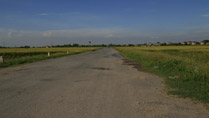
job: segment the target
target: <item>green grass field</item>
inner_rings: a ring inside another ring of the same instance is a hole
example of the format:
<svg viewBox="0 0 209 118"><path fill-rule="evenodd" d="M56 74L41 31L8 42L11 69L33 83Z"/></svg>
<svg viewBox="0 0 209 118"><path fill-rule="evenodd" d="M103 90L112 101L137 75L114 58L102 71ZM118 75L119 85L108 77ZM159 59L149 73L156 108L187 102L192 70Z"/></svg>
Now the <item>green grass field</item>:
<svg viewBox="0 0 209 118"><path fill-rule="evenodd" d="M136 61L141 64L144 69L154 72L159 75L165 78L165 82L168 86L168 93L171 94L178 95L181 97L187 97L207 103L209 103L209 46L161 46L159 47L117 47L116 49L124 56L135 61Z"/></svg>
<svg viewBox="0 0 209 118"><path fill-rule="evenodd" d="M4 63L0 63L0 67L4 67L20 65L20 64L29 63L33 62L47 59L60 57L65 56L82 53L84 52L96 50L101 48L95 47L72 47L70 48L0 48L0 56L3 56L4 60ZM50 56L48 56L48 52L50 52Z"/></svg>

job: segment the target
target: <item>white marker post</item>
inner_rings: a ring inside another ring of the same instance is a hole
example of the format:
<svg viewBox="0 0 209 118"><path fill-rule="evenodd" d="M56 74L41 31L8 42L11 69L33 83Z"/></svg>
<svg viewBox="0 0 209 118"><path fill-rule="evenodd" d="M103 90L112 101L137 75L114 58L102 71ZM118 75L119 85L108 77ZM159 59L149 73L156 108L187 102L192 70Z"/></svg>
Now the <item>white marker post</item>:
<svg viewBox="0 0 209 118"><path fill-rule="evenodd" d="M48 58L50 56L50 52L48 52Z"/></svg>
<svg viewBox="0 0 209 118"><path fill-rule="evenodd" d="M4 63L3 56L0 56L0 63Z"/></svg>

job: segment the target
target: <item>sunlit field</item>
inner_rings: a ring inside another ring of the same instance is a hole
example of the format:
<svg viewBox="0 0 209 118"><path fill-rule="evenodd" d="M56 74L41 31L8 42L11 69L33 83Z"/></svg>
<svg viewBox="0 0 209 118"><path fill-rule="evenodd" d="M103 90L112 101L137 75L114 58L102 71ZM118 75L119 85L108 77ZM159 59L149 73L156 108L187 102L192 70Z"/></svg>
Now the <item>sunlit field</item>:
<svg viewBox="0 0 209 118"><path fill-rule="evenodd" d="M0 48L0 56L3 56L4 63L0 63L0 67L5 67L17 65L25 63L29 63L41 60L52 58L60 57L65 56L82 53L84 52L91 51L99 49L98 47L73 47L69 48Z"/></svg>
<svg viewBox="0 0 209 118"><path fill-rule="evenodd" d="M134 61L136 61L141 64L144 69L154 72L157 74L166 78L165 81L168 86L168 93L178 95L182 97L187 97L205 102L209 102L209 46L160 46L158 47L117 47L116 49L121 52L122 55Z"/></svg>

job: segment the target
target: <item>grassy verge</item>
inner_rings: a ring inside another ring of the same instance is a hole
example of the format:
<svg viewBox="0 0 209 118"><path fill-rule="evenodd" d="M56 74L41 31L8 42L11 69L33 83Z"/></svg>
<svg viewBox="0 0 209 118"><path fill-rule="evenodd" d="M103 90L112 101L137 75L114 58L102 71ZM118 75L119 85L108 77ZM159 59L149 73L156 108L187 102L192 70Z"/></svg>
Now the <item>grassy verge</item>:
<svg viewBox="0 0 209 118"><path fill-rule="evenodd" d="M90 48L48 48L50 49L42 48L21 49L16 48L15 50L14 48L8 49L0 49L0 56L3 56L4 58L4 63L0 63L0 68L12 66L15 66L27 63L30 63L38 61L43 60L54 58L55 58L72 55L81 53L89 51L92 51L100 49L101 48L92 48L88 47ZM50 52L50 56L48 56L48 52Z"/></svg>
<svg viewBox="0 0 209 118"><path fill-rule="evenodd" d="M165 78L165 82L168 86L170 88L168 93L171 94L177 95L181 97L187 97L207 103L209 103L209 47L202 47L204 46L196 47L191 46L183 47L177 47L174 46L170 47L120 47L116 48L122 55L128 58L138 62L142 65L143 68L156 73L157 74Z"/></svg>

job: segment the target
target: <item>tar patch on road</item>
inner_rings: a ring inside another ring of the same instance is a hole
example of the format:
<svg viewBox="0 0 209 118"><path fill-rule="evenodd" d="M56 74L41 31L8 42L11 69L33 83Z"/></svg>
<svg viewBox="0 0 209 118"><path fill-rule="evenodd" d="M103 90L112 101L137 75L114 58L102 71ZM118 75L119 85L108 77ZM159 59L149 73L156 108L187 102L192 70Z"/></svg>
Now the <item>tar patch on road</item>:
<svg viewBox="0 0 209 118"><path fill-rule="evenodd" d="M112 70L110 68L100 67L94 67L91 69L102 70Z"/></svg>
<svg viewBox="0 0 209 118"><path fill-rule="evenodd" d="M111 55L106 57L109 58L122 58L124 57L119 54L113 54Z"/></svg>
<svg viewBox="0 0 209 118"><path fill-rule="evenodd" d="M85 82L89 80L76 80L74 82L76 83L81 82Z"/></svg>
<svg viewBox="0 0 209 118"><path fill-rule="evenodd" d="M4 72L6 73L2 73L2 75L8 75L10 73Z"/></svg>
<svg viewBox="0 0 209 118"><path fill-rule="evenodd" d="M23 72L21 71L30 70L26 68L22 68L15 71L19 72Z"/></svg>
<svg viewBox="0 0 209 118"><path fill-rule="evenodd" d="M45 79L41 79L41 81L47 81L48 82L56 80L56 79L47 78Z"/></svg>

